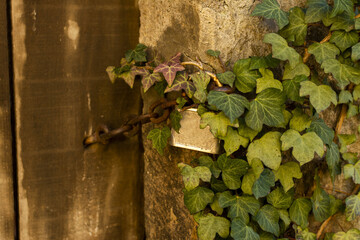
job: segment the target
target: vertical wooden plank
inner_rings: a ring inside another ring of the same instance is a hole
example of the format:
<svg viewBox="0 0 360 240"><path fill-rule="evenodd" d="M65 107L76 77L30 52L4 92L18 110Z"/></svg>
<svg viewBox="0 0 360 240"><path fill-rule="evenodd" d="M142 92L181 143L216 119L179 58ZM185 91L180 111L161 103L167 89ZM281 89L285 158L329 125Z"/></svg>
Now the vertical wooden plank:
<svg viewBox="0 0 360 240"><path fill-rule="evenodd" d="M0 204L0 239L8 240L9 239L14 239L15 235L14 199L13 184L13 169L12 146L11 118L10 103L10 89L9 85L10 81L9 76L9 58L8 40L7 36L8 32L7 25L7 8L6 1L0 1L0 77Z"/></svg>
<svg viewBox="0 0 360 240"><path fill-rule="evenodd" d="M138 40L139 17L136 0L70 0L60 1L12 0L15 78L15 88L17 131L17 155L19 182L20 240L93 239L110 239L135 240L143 238L142 211L141 151L138 136L123 142L115 142L106 146L97 145L84 150L82 144L84 136L93 132L98 124L105 123L112 127L118 127L128 114L137 114L140 110L140 101L138 88L131 90L124 84L119 82L113 85L108 80L105 70L108 65L116 64L127 49L134 47Z"/></svg>

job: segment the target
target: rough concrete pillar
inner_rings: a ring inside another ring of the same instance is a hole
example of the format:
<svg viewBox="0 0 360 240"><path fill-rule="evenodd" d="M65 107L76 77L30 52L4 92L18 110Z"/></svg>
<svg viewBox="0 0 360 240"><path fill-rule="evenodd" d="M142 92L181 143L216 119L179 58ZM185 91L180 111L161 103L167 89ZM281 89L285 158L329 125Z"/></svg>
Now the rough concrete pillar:
<svg viewBox="0 0 360 240"><path fill-rule="evenodd" d="M262 41L264 34L274 29L274 24L270 21L266 21L249 15L259 1L245 0L139 0L139 4L141 15L140 42L157 49L166 59L178 52L184 52L193 57L198 56L206 63L212 60L204 54L207 49L215 49L221 51L221 56L224 61L234 62L238 59L256 55L265 55L269 49ZM146 135L151 129L152 125L146 125L143 130L145 154L144 184L145 192L145 223L147 239L153 240L164 239L177 239L181 240L196 239L196 227L192 218L183 204L182 183L177 166L178 162L189 162L195 157L202 154L196 152L169 147L165 151L164 156L160 156L151 147L151 142L146 139ZM286 10L296 5L304 6L305 0L281 0L281 6ZM154 99L156 95L150 92L144 96L144 112L148 106Z"/></svg>

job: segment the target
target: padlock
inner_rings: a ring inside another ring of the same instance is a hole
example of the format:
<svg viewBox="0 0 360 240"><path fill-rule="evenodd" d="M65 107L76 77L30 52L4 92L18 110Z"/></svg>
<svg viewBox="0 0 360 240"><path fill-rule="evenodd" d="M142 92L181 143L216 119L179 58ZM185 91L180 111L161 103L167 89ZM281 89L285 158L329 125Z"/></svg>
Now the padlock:
<svg viewBox="0 0 360 240"><path fill-rule="evenodd" d="M170 145L177 147L198 151L203 152L214 154L218 154L220 150L220 140L214 137L210 130L209 126L203 129L200 128L200 122L201 118L198 114L196 108L191 108L181 112L182 118L180 122L181 126L178 134L173 128L171 132Z"/></svg>

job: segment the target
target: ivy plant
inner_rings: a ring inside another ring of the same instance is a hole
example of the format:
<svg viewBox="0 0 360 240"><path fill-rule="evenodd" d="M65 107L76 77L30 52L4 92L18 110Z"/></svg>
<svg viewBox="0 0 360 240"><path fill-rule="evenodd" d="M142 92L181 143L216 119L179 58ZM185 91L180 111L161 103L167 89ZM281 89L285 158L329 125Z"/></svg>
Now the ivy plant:
<svg viewBox="0 0 360 240"><path fill-rule="evenodd" d="M359 114L360 82L360 48L359 35L360 29L359 0L334 0L330 6L326 0L308 0L306 8L294 7L288 12L283 10L277 0L263 0L253 10L252 15L274 20L278 27L278 32L264 35L264 43L271 45L272 53L267 56L254 56L236 61L232 68L223 64L220 51L210 50L206 52L209 58L218 59L222 70L217 72L215 66L207 70L199 60L193 60L178 53L165 62L155 53L142 44L137 45L135 49L128 51L118 67L108 67L107 71L112 82L117 78L122 79L132 88L136 79L141 79L143 92L155 88L162 97L177 92L177 106L170 115L170 124L151 130L147 137L159 154L163 154L171 133L170 126L179 133L181 114L176 110L186 106L197 106L202 128L209 126L213 135L224 143L222 153L216 156L205 155L196 160L196 165L178 164L184 183L184 202L198 224L198 238L202 240L223 239L248 240L271 239L360 239L360 232L357 228L342 232L324 234L323 230L328 222L343 212L349 222L360 216L360 200L359 185L344 199L338 199L321 188L319 172L329 171L332 182L342 173L356 184L360 183L360 162L356 153L348 152L347 146L356 141L356 134L339 134L344 118ZM323 116L325 110L337 107L342 110L336 127L329 126ZM311 173L312 182L306 192L298 193L297 186L304 176L304 168ZM317 232L311 232L309 228L310 216L322 224Z"/></svg>

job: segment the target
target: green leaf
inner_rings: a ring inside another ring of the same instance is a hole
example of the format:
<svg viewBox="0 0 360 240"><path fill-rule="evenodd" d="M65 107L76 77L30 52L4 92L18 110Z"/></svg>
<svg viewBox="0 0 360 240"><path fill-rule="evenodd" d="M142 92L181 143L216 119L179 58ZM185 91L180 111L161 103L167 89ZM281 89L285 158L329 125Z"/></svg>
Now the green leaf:
<svg viewBox="0 0 360 240"><path fill-rule="evenodd" d="M247 138L251 141L256 137L259 132L259 131L254 130L247 126L243 118L242 118L240 119L239 120L239 126L238 131L239 135L243 136L243 137Z"/></svg>
<svg viewBox="0 0 360 240"><path fill-rule="evenodd" d="M360 43L355 44L353 47L352 45L352 49L351 58L353 62L354 60L354 62L359 60L360 58Z"/></svg>
<svg viewBox="0 0 360 240"><path fill-rule="evenodd" d="M298 239L305 240L316 240L317 238L316 239L316 234L311 232L306 228L304 230L302 229L298 225L297 230L296 238Z"/></svg>
<svg viewBox="0 0 360 240"><path fill-rule="evenodd" d="M306 133L301 136L296 130L289 129L281 136L282 146L282 150L285 151L293 147L292 153L295 159L299 161L301 165L311 161L314 157L315 151L321 158L324 153L323 143L321 139L314 132L310 132Z"/></svg>
<svg viewBox="0 0 360 240"><path fill-rule="evenodd" d="M227 134L225 138L221 137L219 138L223 140L224 140L225 144L224 143L224 148L226 152L227 156L228 156L239 149L241 144L245 149L247 147L249 143L249 139L246 138L239 135L238 131L230 127L228 127L228 129Z"/></svg>
<svg viewBox="0 0 360 240"><path fill-rule="evenodd" d="M332 181L334 182L337 175L338 175L341 173L340 164L340 156L339 149L337 144L333 142L331 142L331 144L327 146L326 159Z"/></svg>
<svg viewBox="0 0 360 240"><path fill-rule="evenodd" d="M258 212L255 217L254 219L260 226L263 230L271 233L277 236L279 236L280 232L279 223L279 214L278 212L273 206L269 205L264 205Z"/></svg>
<svg viewBox="0 0 360 240"><path fill-rule="evenodd" d="M209 204L213 202L214 194L210 189L202 187L197 187L194 189L189 191L185 191L184 194L184 201L185 205L189 210L191 214L194 214L204 209Z"/></svg>
<svg viewBox="0 0 360 240"><path fill-rule="evenodd" d="M264 169L264 168L261 161L258 159L253 159L250 164L251 169L249 169L247 173L244 175L241 188L244 193L246 194L253 195L252 188L255 182L260 176Z"/></svg>
<svg viewBox="0 0 360 240"><path fill-rule="evenodd" d="M330 199L330 215L334 215L335 214L339 211L342 210L343 204L342 200L336 198L332 195L329 195Z"/></svg>
<svg viewBox="0 0 360 240"><path fill-rule="evenodd" d="M260 240L260 236L254 231L252 227L248 226L240 218L236 218L232 220L231 227L231 235L234 239L235 240L244 240L242 239L251 240Z"/></svg>
<svg viewBox="0 0 360 240"><path fill-rule="evenodd" d="M356 31L352 31L348 32L342 30L338 30L333 32L331 38L330 37L330 42L336 44L337 47L343 52L348 48L354 45L359 41L359 37Z"/></svg>
<svg viewBox="0 0 360 240"><path fill-rule="evenodd" d="M214 56L212 57L218 58L220 55L220 51L208 49L206 52L206 54L210 55L208 56Z"/></svg>
<svg viewBox="0 0 360 240"><path fill-rule="evenodd" d="M346 164L344 167L344 175L345 179L352 178L355 184L360 184L360 161L357 162L357 163L353 165L354 164Z"/></svg>
<svg viewBox="0 0 360 240"><path fill-rule="evenodd" d="M279 65L280 61L278 59L272 58L272 57L271 53L270 55L263 57L256 57L258 56L251 57L251 58L250 70L253 70L263 68L275 68Z"/></svg>
<svg viewBox="0 0 360 240"><path fill-rule="evenodd" d="M124 72L118 75L117 74L117 78L120 78L124 80L130 87L131 88L133 88L135 79L135 77L132 73L131 71L127 71L129 72Z"/></svg>
<svg viewBox="0 0 360 240"><path fill-rule="evenodd" d="M303 81L305 82L301 82L300 95L300 96L304 96L309 95L310 97L310 102L314 107L318 113L319 113L324 110L330 106L331 102L335 105L337 104L337 97L336 93L330 86L324 85L317 86L316 84L310 81Z"/></svg>
<svg viewBox="0 0 360 240"><path fill-rule="evenodd" d="M340 134L338 135L340 146L341 146L340 151L342 153L348 152L347 151L347 146L355 142L356 140L356 135L354 134Z"/></svg>
<svg viewBox="0 0 360 240"><path fill-rule="evenodd" d="M233 85L236 79L236 77L234 73L230 71L226 71L225 73L221 73L217 74L217 76L218 78L221 83L226 84L232 87L233 87Z"/></svg>
<svg viewBox="0 0 360 240"><path fill-rule="evenodd" d="M312 204L310 200L306 198L297 198L292 204L289 210L290 217L292 221L303 228L307 227L308 223L308 216L311 210L312 206Z"/></svg>
<svg viewBox="0 0 360 240"><path fill-rule="evenodd" d="M171 133L170 129L166 126L164 128L160 129L158 128L151 130L147 136L147 139L149 139L153 142L152 143L153 148L157 150L160 155L163 155L163 151L167 144L168 139L171 135Z"/></svg>
<svg viewBox="0 0 360 240"><path fill-rule="evenodd" d="M299 108L295 108L292 112L292 117L289 124L290 128L300 132L310 127L311 123L311 118L306 114Z"/></svg>
<svg viewBox="0 0 360 240"><path fill-rule="evenodd" d="M326 125L326 124L323 119L319 118L315 118L311 123L310 128L306 131L309 132L315 132L321 139L325 144L330 145L332 142L334 138L334 130Z"/></svg>
<svg viewBox="0 0 360 240"><path fill-rule="evenodd" d="M251 163L253 159L260 159L264 164L266 166L272 169L278 169L281 163L281 159L280 142L281 133L277 132L268 132L260 139L256 140L249 145L247 154L247 158L250 163Z"/></svg>
<svg viewBox="0 0 360 240"><path fill-rule="evenodd" d="M331 212L330 211L330 198L328 194L320 187L319 183L317 183L317 186L311 198L312 206L312 210L316 221L322 222L323 221L330 217Z"/></svg>
<svg viewBox="0 0 360 240"><path fill-rule="evenodd" d="M226 185L225 186L224 182L213 177L212 176L211 183L211 189L212 189L217 192L222 192L227 190L228 189Z"/></svg>
<svg viewBox="0 0 360 240"><path fill-rule="evenodd" d="M271 70L261 68L260 70L259 70L262 75L262 77L257 79L257 86L256 93L259 93L264 90L269 88L273 88L277 89L281 91L283 90L283 87L280 81L275 79L274 80L274 76Z"/></svg>
<svg viewBox="0 0 360 240"><path fill-rule="evenodd" d="M345 152L347 153L342 153L342 159L352 164L356 164L358 160L357 153Z"/></svg>
<svg viewBox="0 0 360 240"><path fill-rule="evenodd" d="M187 73L183 72L176 75L175 79L171 87L169 86L166 87L165 92L166 93L174 91L179 91L184 90L187 95L188 95L191 99L194 94L195 90L195 86L194 86L193 82L189 81Z"/></svg>
<svg viewBox="0 0 360 240"><path fill-rule="evenodd" d="M243 96L238 94L228 94L223 92L215 91L210 91L208 95L208 103L212 105L215 105L218 109L224 111L225 115L229 117L232 123L244 113L245 109L245 108L249 109L249 103L247 99Z"/></svg>
<svg viewBox="0 0 360 240"><path fill-rule="evenodd" d="M161 82L163 79L162 75L159 73L153 73L151 74L150 74L143 76L142 81L142 85L144 89L144 93L148 91L156 82Z"/></svg>
<svg viewBox="0 0 360 240"><path fill-rule="evenodd" d="M345 90L342 90L339 95L339 103L344 103L342 104L348 103L353 101L353 99L352 95L349 91Z"/></svg>
<svg viewBox="0 0 360 240"><path fill-rule="evenodd" d="M359 106L357 105L355 105L351 103L349 103L348 106L347 114L346 117L349 118L350 118L358 114L359 112Z"/></svg>
<svg viewBox="0 0 360 240"><path fill-rule="evenodd" d="M327 14L330 8L326 0L308 0L308 6L305 17L305 22L308 23L312 23L317 22L323 19Z"/></svg>
<svg viewBox="0 0 360 240"><path fill-rule="evenodd" d="M238 124L236 120L235 123L231 123L229 118L222 112L216 114L212 112L207 112L201 115L200 128L205 128L206 126L210 126L211 131L214 136L217 137L226 137L227 133L227 127L229 126L238 127Z"/></svg>
<svg viewBox="0 0 360 240"><path fill-rule="evenodd" d="M222 171L222 178L226 186L230 189L236 189L240 188L241 184L241 180L240 179L241 176L245 175L245 174L249 168L249 166L247 162L243 160L239 159L232 159L226 156L226 154L221 154L223 155L220 155L217 161L218 162L218 166Z"/></svg>
<svg viewBox="0 0 360 240"><path fill-rule="evenodd" d="M219 203L220 207L224 208L228 208L229 207L228 217L232 219L236 218L240 218L243 222L247 224L249 221L249 217L248 213L254 216L256 213L260 208L260 202L253 197L251 196L236 196L232 195L229 191L227 191L222 193L219 196Z"/></svg>
<svg viewBox="0 0 360 240"><path fill-rule="evenodd" d="M275 185L275 177L272 171L268 169L264 169L260 176L254 183L252 187L252 191L256 199L257 197L257 199L263 197L264 197L270 193L271 187L274 187Z"/></svg>
<svg viewBox="0 0 360 240"><path fill-rule="evenodd" d="M262 129L262 125L265 124L269 126L276 126L281 124L285 121L282 110L282 107L285 101L284 95L281 91L274 89L266 89L256 96L256 97L250 104L250 108L248 113L245 118L246 124L254 130L259 131Z"/></svg>
<svg viewBox="0 0 360 240"><path fill-rule="evenodd" d="M324 60L331 59L335 59L337 55L341 54L340 53L340 51L334 44L327 42L323 43L314 43L309 46L308 51L309 53L314 55L317 62L321 64Z"/></svg>
<svg viewBox="0 0 360 240"><path fill-rule="evenodd" d="M301 56L296 52L294 48L288 46L287 41L279 35L275 33L270 33L266 34L263 41L266 43L272 44L272 47L273 57L285 61L285 60L289 60L289 61L291 68L295 68L295 67L301 60Z"/></svg>
<svg viewBox="0 0 360 240"><path fill-rule="evenodd" d="M293 178L300 179L302 178L302 172L301 172L299 164L295 162L288 162L284 164L282 164L279 168L279 169L274 171L275 177L275 181L279 180L283 187L286 193L287 192L294 186Z"/></svg>
<svg viewBox="0 0 360 240"><path fill-rule="evenodd" d="M267 202L272 205L276 208L281 209L288 209L291 205L293 199L292 198L292 194L290 193L285 193L283 189L280 187L279 187L274 190L268 195L267 196Z"/></svg>
<svg viewBox="0 0 360 240"><path fill-rule="evenodd" d="M135 62L145 62L147 61L146 57L146 53L145 51L147 47L143 44L139 43L135 48L134 50L128 50L125 54L126 61L129 63L133 60L135 60Z"/></svg>
<svg viewBox="0 0 360 240"><path fill-rule="evenodd" d="M347 197L345 203L346 203L346 207L345 212L348 222L349 221L355 220L359 215L360 217L360 193L356 194L358 195L354 195Z"/></svg>
<svg viewBox="0 0 360 240"><path fill-rule="evenodd" d="M347 232L339 232L335 233L332 239L333 240L356 240L360 239L360 230L358 229L352 228L354 229L351 229Z"/></svg>
<svg viewBox="0 0 360 240"><path fill-rule="evenodd" d="M294 8L290 10L289 19L290 24L280 31L280 34L287 39L289 40L287 41L293 40L295 46L300 46L304 44L306 38L307 32L307 25L305 22L305 15L302 9L298 7L294 7Z"/></svg>
<svg viewBox="0 0 360 240"><path fill-rule="evenodd" d="M178 108L176 109L182 109L187 102L187 100L182 97L179 97L176 99L176 103L179 105L175 106Z"/></svg>
<svg viewBox="0 0 360 240"><path fill-rule="evenodd" d="M279 27L279 29L281 29L289 23L288 16L288 14L282 10L281 9L279 3L275 0L263 0L262 3L257 4L254 10L251 15L254 16L261 16L270 19L274 19Z"/></svg>
<svg viewBox="0 0 360 240"><path fill-rule="evenodd" d="M348 32L354 29L355 25L355 20L347 15L348 14L343 13L343 14L336 16L333 20L332 27L331 25L330 31L340 30L344 30L347 32Z"/></svg>
<svg viewBox="0 0 360 240"><path fill-rule="evenodd" d="M217 162L214 162L211 157L207 156L202 156L198 159L199 161L199 166L205 166L209 168L215 178L218 178L220 176L221 170L222 169L219 169Z"/></svg>
<svg viewBox="0 0 360 240"><path fill-rule="evenodd" d="M285 66L284 72L283 76L283 79L292 79L296 77L301 75L308 76L310 75L310 71L309 67L305 64L301 62L299 62L293 69L289 63L286 63Z"/></svg>
<svg viewBox="0 0 360 240"><path fill-rule="evenodd" d="M334 5L333 9L331 13L331 17L335 17L335 16L340 14L344 12L348 14L348 15L352 17L354 16L353 5L354 5L352 0L334 0Z"/></svg>
<svg viewBox="0 0 360 240"><path fill-rule="evenodd" d="M321 67L324 68L325 73L331 73L337 81L337 85L342 89L343 89L351 82L358 84L360 83L359 76L360 78L360 70L358 69L345 64L340 63L338 60L332 59L328 59L323 62Z"/></svg>
<svg viewBox="0 0 360 240"><path fill-rule="evenodd" d="M263 231L260 235L260 240L276 240L276 238L271 234L267 232L265 232Z"/></svg>
<svg viewBox="0 0 360 240"><path fill-rule="evenodd" d="M190 75L193 82L195 86L196 90L194 96L197 99L202 103L203 103L206 101L207 97L207 87L210 81L210 76L205 73L206 72L200 71L196 73Z"/></svg>
<svg viewBox="0 0 360 240"><path fill-rule="evenodd" d="M251 59L241 59L237 61L236 61L234 65L233 71L236 76L236 78L235 85L238 90L244 93L246 93L250 92L255 88L256 84L256 79L260 77L260 74L255 70L250 70Z"/></svg>
<svg viewBox="0 0 360 240"><path fill-rule="evenodd" d="M283 90L285 93L291 100L296 101L301 101L302 99L299 94L300 88L300 83L307 80L307 77L304 75L298 75L292 79L286 80L282 82L283 86Z"/></svg>
<svg viewBox="0 0 360 240"><path fill-rule="evenodd" d="M216 193L216 194L213 201L210 205L211 209L217 213L218 215L222 215L224 209L219 205L219 199L220 193Z"/></svg>
<svg viewBox="0 0 360 240"><path fill-rule="evenodd" d="M170 117L171 125L174 130L175 130L178 134L181 127L180 120L181 122L182 117L181 113L179 111L175 110L171 112Z"/></svg>
<svg viewBox="0 0 360 240"><path fill-rule="evenodd" d="M225 218L221 217L216 217L209 213L205 217L201 217L199 220L198 234L199 240L211 240L215 239L217 233L218 234L223 238L227 238L229 235L230 221Z"/></svg>
<svg viewBox="0 0 360 240"><path fill-rule="evenodd" d="M183 163L179 163L178 166L180 168L182 177L183 177L183 181L185 186L185 189L189 191L199 186L200 180L200 179L205 182L210 182L211 178L211 172L209 168L202 166L200 166L193 168L190 166Z"/></svg>
<svg viewBox="0 0 360 240"><path fill-rule="evenodd" d="M353 98L356 102L360 97L360 85L357 85L353 90Z"/></svg>

